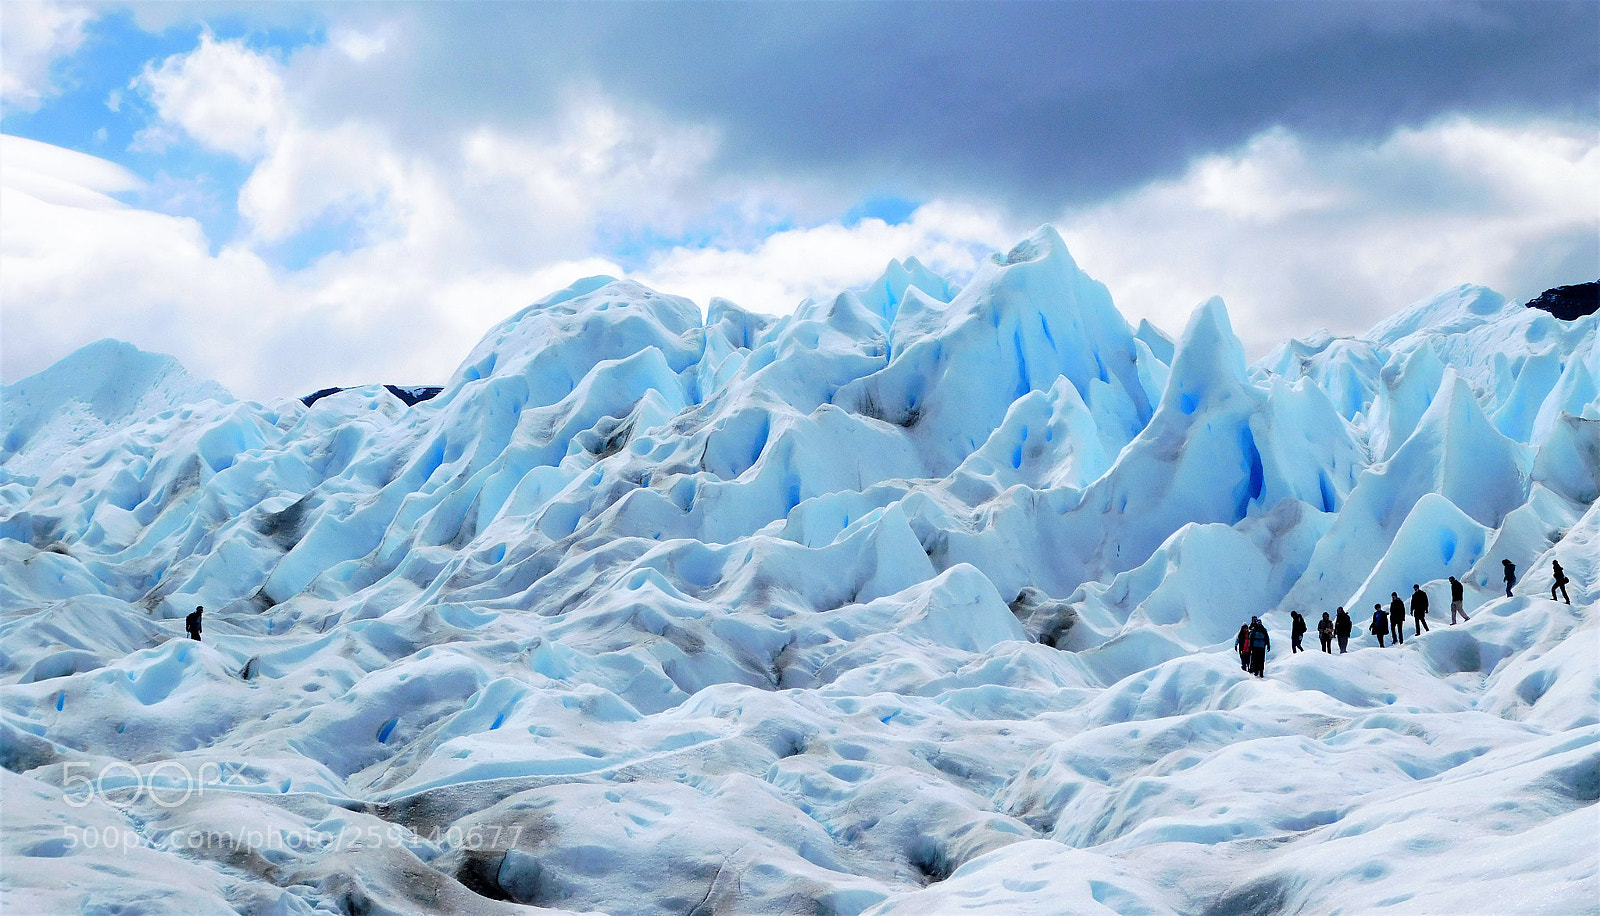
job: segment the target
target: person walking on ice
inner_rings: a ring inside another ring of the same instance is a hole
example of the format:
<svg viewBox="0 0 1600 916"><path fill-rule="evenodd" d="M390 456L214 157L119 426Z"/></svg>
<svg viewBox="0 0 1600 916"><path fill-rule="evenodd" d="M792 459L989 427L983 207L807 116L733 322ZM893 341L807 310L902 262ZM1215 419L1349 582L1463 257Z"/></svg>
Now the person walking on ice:
<svg viewBox="0 0 1600 916"><path fill-rule="evenodd" d="M1515 581L1515 565L1508 559L1502 559L1502 564L1504 569L1505 597L1512 597L1512 587Z"/></svg>
<svg viewBox="0 0 1600 916"><path fill-rule="evenodd" d="M1554 578L1551 593L1551 600L1555 601L1558 588L1562 596L1565 600L1567 604L1571 604L1566 587L1569 581L1564 572L1559 561L1553 561L1553 572Z"/></svg>
<svg viewBox="0 0 1600 916"><path fill-rule="evenodd" d="M1292 624L1291 629L1291 655L1303 651L1302 638L1307 630L1307 625L1302 615L1297 611L1291 611Z"/></svg>
<svg viewBox="0 0 1600 916"><path fill-rule="evenodd" d="M1403 643L1403 627L1406 613L1405 602L1398 596L1397 592L1391 592L1391 600L1388 610L1388 618L1391 640L1394 645L1399 645Z"/></svg>
<svg viewBox="0 0 1600 916"><path fill-rule="evenodd" d="M1449 579L1451 587L1451 624L1455 625L1458 613L1463 621L1470 620L1464 610L1463 602L1464 598L1464 589L1462 583L1452 575Z"/></svg>
<svg viewBox="0 0 1600 916"><path fill-rule="evenodd" d="M1236 639L1235 647L1240 656L1241 670L1250 671L1250 665L1251 637L1249 624L1242 624Z"/></svg>
<svg viewBox="0 0 1600 916"><path fill-rule="evenodd" d="M1418 585L1414 584L1411 599L1411 607L1415 628L1414 635L1420 637L1421 633L1429 629L1426 619L1429 603L1427 595Z"/></svg>
<svg viewBox="0 0 1600 916"><path fill-rule="evenodd" d="M203 612L203 606L197 606L195 610L186 616L185 621L185 627L188 638L197 641L201 641L201 620Z"/></svg>
<svg viewBox="0 0 1600 916"><path fill-rule="evenodd" d="M1369 631L1378 639L1380 648L1384 647L1384 640L1389 631L1387 616L1381 604L1374 604L1375 611Z"/></svg>
<svg viewBox="0 0 1600 916"><path fill-rule="evenodd" d="M1318 624L1317 629L1320 644L1323 653L1332 654L1332 643L1334 638L1335 626L1328 613L1324 612Z"/></svg>
<svg viewBox="0 0 1600 916"><path fill-rule="evenodd" d="M1267 630L1258 617L1252 617L1250 628L1250 657L1251 671L1255 676L1264 678L1265 653L1270 649L1270 639Z"/></svg>
<svg viewBox="0 0 1600 916"><path fill-rule="evenodd" d="M1342 606L1337 609L1334 632L1338 641L1340 654L1346 654L1348 641L1353 629L1353 620Z"/></svg>

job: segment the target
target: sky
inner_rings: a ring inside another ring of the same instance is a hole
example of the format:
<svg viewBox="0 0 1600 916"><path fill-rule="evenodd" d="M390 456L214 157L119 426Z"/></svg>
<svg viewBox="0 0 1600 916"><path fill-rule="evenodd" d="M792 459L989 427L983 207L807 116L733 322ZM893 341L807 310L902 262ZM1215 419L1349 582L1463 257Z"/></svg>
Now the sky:
<svg viewBox="0 0 1600 916"><path fill-rule="evenodd" d="M0 377L11 383L104 336L170 355L242 397L266 401L334 385L442 383L494 322L579 278L606 273L706 303L717 295L763 313L788 314L801 300L868 285L892 259L913 256L957 281L1046 222L1057 226L1081 268L1107 285L1122 312L1177 334L1198 302L1220 294L1251 355L1322 328L1355 335L1403 306L1462 283L1483 283L1517 299L1600 276L1600 2L1202 2L294 3L45 4L4 0L0 10Z"/></svg>

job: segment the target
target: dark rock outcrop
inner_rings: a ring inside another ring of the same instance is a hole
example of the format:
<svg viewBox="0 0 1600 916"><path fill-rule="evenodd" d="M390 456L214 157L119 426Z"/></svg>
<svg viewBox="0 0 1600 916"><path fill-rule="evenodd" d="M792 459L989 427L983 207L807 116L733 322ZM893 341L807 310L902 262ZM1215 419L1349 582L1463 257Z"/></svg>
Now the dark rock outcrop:
<svg viewBox="0 0 1600 916"><path fill-rule="evenodd" d="M1542 309L1564 320L1572 320L1595 313L1600 305L1600 281L1553 288L1545 291L1527 303L1528 307Z"/></svg>
<svg viewBox="0 0 1600 916"><path fill-rule="evenodd" d="M420 402L432 399L442 391L442 386L415 386L407 387L385 384L384 389L410 407ZM322 398L350 389L343 387L329 387L299 398L307 408Z"/></svg>

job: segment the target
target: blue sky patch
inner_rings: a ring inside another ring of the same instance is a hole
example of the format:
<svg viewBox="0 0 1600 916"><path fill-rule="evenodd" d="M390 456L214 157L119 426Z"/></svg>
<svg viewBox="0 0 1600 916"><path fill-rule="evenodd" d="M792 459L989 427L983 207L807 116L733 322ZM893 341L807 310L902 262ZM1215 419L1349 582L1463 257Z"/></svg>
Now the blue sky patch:
<svg viewBox="0 0 1600 916"><path fill-rule="evenodd" d="M908 222L915 211L923 203L891 195L878 195L870 198L847 211L841 221L845 226L853 228L864 219L873 218L881 220L892 226Z"/></svg>
<svg viewBox="0 0 1600 916"><path fill-rule="evenodd" d="M140 136L158 122L154 108L132 85L148 66L158 66L170 56L190 53L198 46L204 29L197 24L170 27L157 33L143 30L128 9L104 13L86 25L82 43L74 55L56 62L52 74L57 90L34 112L7 107L0 117L0 131L88 153L121 165L149 182L145 190L117 195L127 203L171 215L195 219L202 225L213 255L239 233L238 191L255 166L229 155L206 151L175 127L158 127L159 134ZM206 23L218 40L244 39L248 46L284 59L296 48L323 40L322 26L302 29L250 27L241 17L224 15ZM307 244L326 244L330 251L347 245L332 242L332 233L311 231L306 243L290 242L291 262L300 260Z"/></svg>
<svg viewBox="0 0 1600 916"><path fill-rule="evenodd" d="M368 241L357 216L349 212L349 207L333 207L323 212L313 223L284 240L276 243L255 245L255 249L265 260L290 271L297 271L308 267L324 256L337 252L349 252L361 247Z"/></svg>

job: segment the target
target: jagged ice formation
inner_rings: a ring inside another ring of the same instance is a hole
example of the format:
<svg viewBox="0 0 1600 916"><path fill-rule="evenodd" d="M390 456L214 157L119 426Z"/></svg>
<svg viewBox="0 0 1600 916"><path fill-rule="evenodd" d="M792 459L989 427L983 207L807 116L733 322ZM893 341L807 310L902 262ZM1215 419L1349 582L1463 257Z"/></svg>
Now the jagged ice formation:
<svg viewBox="0 0 1600 916"><path fill-rule="evenodd" d="M1578 912L1594 908L1600 713L1595 602L1600 592L1600 356L1594 315L1567 322L1468 285L1408 309L1361 337L1292 340L1251 368L1218 299L1200 306L1177 342L1146 322L1133 329L1046 228L957 287L910 259L871 285L774 320L714 299L707 310L629 282L592 277L538 302L492 329L435 398L408 406L382 385L269 404L240 402L167 359L104 341L5 389L0 475L0 750L7 908L139 912L1073 913L1464 912ZM1416 581L1433 595L1432 632L1382 651L1365 634L1363 609ZM1288 654L1289 612L1316 620L1342 603L1358 621L1350 655ZM1240 672L1231 639L1251 614L1267 621L1275 641L1264 681ZM1447 625L1449 575L1464 581L1470 623ZM1569 574L1572 605L1548 601L1553 559ZM184 640L181 617L205 605L204 642ZM1504 598L1500 558L1523 577Z"/></svg>

